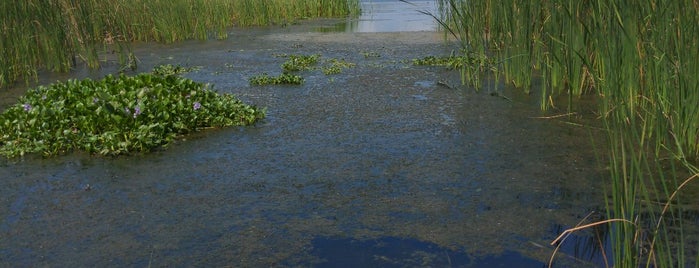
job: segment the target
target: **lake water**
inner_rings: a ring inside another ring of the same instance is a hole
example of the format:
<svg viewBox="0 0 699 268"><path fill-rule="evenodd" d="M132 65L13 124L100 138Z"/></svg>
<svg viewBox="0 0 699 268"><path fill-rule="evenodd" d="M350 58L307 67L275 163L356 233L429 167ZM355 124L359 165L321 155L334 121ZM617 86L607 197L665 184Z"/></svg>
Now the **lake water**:
<svg viewBox="0 0 699 268"><path fill-rule="evenodd" d="M345 23L341 20L316 20L280 28L231 29L229 40L190 41L169 45L144 44L134 47L142 71L163 63L200 67L186 77L213 85L220 93L232 93L249 103L267 107L268 117L254 126L204 131L190 136L156 152L117 157L96 157L77 152L52 158L30 157L0 160L0 266L28 267L37 266L166 267L180 266L237 267L311 266L320 267L543 267L554 249L548 243L565 230L602 205L601 176L589 141L596 131L571 125L565 120L542 119L537 96L528 96L503 86L498 90L509 99L490 95L493 84L479 91L460 85L459 73L441 68L412 66L411 59L432 55L447 55L459 47L444 41L442 33L391 26L374 26L357 30L334 32L316 31ZM321 63L340 58L357 65L331 77L317 70L299 73L307 79L303 86L249 86L248 78L259 73L279 74L283 54L321 54ZM556 261L561 266L597 266L601 264L594 232L584 232L568 239ZM401 14L415 14L413 7L397 1L374 1L375 19L402 5ZM76 70L74 77L98 77L119 68L113 60L98 71ZM50 81L68 77L46 75L42 79ZM379 25L392 19L376 19Z"/></svg>

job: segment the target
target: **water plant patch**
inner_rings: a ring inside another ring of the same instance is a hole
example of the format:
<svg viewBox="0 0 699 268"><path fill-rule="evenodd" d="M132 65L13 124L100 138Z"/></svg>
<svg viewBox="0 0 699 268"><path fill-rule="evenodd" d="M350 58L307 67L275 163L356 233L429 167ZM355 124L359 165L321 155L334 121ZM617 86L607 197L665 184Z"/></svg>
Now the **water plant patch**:
<svg viewBox="0 0 699 268"><path fill-rule="evenodd" d="M326 75L338 74L342 72L342 70L349 68L352 68L356 66L356 64L348 62L342 59L331 59L329 60L328 60L327 64L321 68L323 73Z"/></svg>
<svg viewBox="0 0 699 268"><path fill-rule="evenodd" d="M281 64L282 74L275 76L271 76L266 73L253 76L249 79L250 85L276 85L283 84L298 85L303 84L304 80L300 75L291 74L292 72L321 70L326 75L338 74L342 72L342 70L356 66L354 63L347 62L343 59L337 59L331 58L327 60L323 60L320 67L317 66L320 61L321 54L305 55L274 54L273 57L288 58L285 62Z"/></svg>
<svg viewBox="0 0 699 268"><path fill-rule="evenodd" d="M312 55L288 55L287 57L288 59L281 65L282 69L286 72L302 71L307 70L312 70L313 66L317 64L320 57L319 53Z"/></svg>
<svg viewBox="0 0 699 268"><path fill-rule="evenodd" d="M163 65L159 65L153 68L152 73L156 75L164 76L173 75L179 75L194 71L201 69L201 67L185 67L177 65L167 64Z"/></svg>
<svg viewBox="0 0 699 268"><path fill-rule="evenodd" d="M303 84L304 80L301 76L291 74L287 73L283 73L277 76L271 76L266 73L262 73L264 74L254 76L249 79L250 85L256 85L260 86L265 85L278 85L282 84L295 85L299 85Z"/></svg>
<svg viewBox="0 0 699 268"><path fill-rule="evenodd" d="M244 103L232 95L216 93L211 86L178 76L144 73L134 76L107 76L100 80L70 80L31 89L15 104L0 114L0 154L10 158L32 153L40 153L47 156L60 154L77 149L102 155L116 155L134 152L146 152L166 145L178 136L205 128L250 125L265 117L265 110Z"/></svg>
<svg viewBox="0 0 699 268"><path fill-rule="evenodd" d="M456 69L461 68L465 66L475 64L473 57L464 56L457 56L451 55L449 56L428 56L421 58L412 60L413 65L420 66L444 66L450 69Z"/></svg>

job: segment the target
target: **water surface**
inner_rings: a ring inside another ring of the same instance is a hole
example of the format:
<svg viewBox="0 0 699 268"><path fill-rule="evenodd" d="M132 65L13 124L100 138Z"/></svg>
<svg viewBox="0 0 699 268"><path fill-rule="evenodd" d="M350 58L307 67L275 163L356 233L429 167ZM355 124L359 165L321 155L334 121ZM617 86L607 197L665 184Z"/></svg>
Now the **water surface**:
<svg viewBox="0 0 699 268"><path fill-rule="evenodd" d="M148 154L114 157L95 157L78 152L47 159L33 156L0 161L0 266L89 266L112 267L232 266L236 267L377 265L474 267L518 263L537 268L547 261L553 248L547 244L563 229L575 225L582 217L601 206L601 179L589 141L594 132L561 121L541 119L535 97L504 89L510 100L488 94L492 87L479 91L459 85L459 74L439 67L412 67L410 59L432 55L446 55L458 47L445 42L439 32L321 33L307 30L335 23L321 20L283 28L234 29L228 40L136 46L141 70L167 63L201 67L187 77L214 85L219 92L235 94L248 103L267 107L268 117L254 126L203 131L178 141L165 149ZM282 54L321 54L321 60L343 59L358 66L329 77L316 70L299 73L307 79L303 86L252 87L246 79L262 72L279 74ZM567 250L559 262L574 262L576 266L590 264ZM100 72L79 71L76 76L100 76ZM119 67L113 62L100 71L109 72ZM343 255L342 248L361 250L350 255ZM575 248L592 246L579 239ZM456 87L442 86L443 81Z"/></svg>

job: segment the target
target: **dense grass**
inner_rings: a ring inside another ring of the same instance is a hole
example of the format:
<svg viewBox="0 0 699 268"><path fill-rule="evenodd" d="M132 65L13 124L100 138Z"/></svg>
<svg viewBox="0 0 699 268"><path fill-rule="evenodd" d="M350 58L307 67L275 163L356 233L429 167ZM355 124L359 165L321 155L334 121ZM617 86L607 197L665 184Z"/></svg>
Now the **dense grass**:
<svg viewBox="0 0 699 268"><path fill-rule="evenodd" d="M1 1L0 6L0 50L0 87L21 79L36 78L38 68L44 68L53 71L68 71L79 61L84 61L93 68L100 65L100 52L108 49L118 51L123 65L129 63L128 43L136 41L174 42L187 39L227 38L226 28L233 26L245 26L289 23L302 18L345 16L358 13L359 5L357 0L169 0L153 0L149 1L127 0L102 1L92 0L78 1L62 0Z"/></svg>
<svg viewBox="0 0 699 268"><path fill-rule="evenodd" d="M562 95L572 104L582 94L595 94L598 100L600 116L608 132L607 162L610 166L610 177L608 218L628 220L611 222L614 248L614 265L628 267L646 266L671 267L683 266L697 259L684 240L682 215L687 202L682 191L675 192L686 179L699 172L696 166L699 159L699 75L699 34L699 5L689 0L667 1L652 0L636 1L593 0L589 1L566 1L522 0L492 1L440 0L442 14L435 16L448 31L459 39L465 52L472 58L474 54L489 59L461 69L465 81L479 87L479 76L485 71L497 70L497 77L526 91L540 90L542 108L547 109ZM690 202L690 208L696 210L696 204ZM667 210L658 204L670 204Z"/></svg>

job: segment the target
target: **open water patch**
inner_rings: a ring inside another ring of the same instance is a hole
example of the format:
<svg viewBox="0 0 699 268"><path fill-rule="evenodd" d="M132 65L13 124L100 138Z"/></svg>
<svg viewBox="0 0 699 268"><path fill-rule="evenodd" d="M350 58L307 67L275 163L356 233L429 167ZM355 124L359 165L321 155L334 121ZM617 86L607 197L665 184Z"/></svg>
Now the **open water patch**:
<svg viewBox="0 0 699 268"><path fill-rule="evenodd" d="M346 32L367 33L390 32L403 32L434 31L438 30L438 25L435 19L425 13L438 14L437 1L421 0L413 0L408 3L395 0L368 0L359 2L362 12L358 18L350 18L343 22L330 26L323 26L315 29L319 32Z"/></svg>

